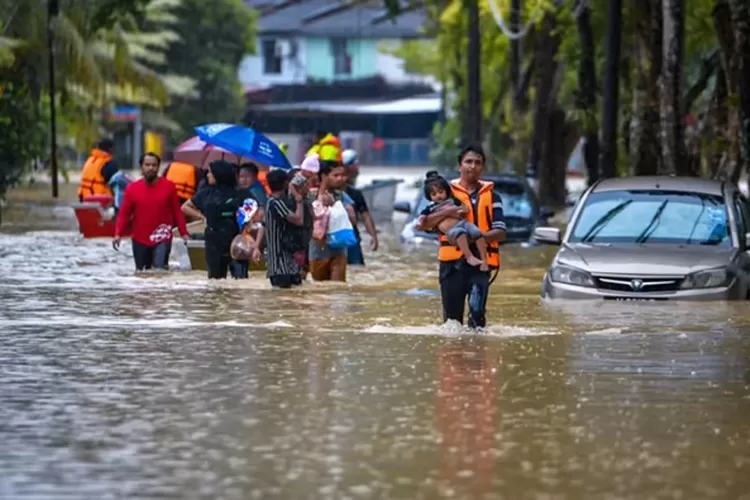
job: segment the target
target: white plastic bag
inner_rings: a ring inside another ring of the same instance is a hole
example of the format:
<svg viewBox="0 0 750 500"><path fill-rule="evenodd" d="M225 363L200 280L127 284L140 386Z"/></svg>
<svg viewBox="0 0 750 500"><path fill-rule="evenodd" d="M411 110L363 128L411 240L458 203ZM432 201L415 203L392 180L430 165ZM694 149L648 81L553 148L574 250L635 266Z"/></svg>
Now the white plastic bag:
<svg viewBox="0 0 750 500"><path fill-rule="evenodd" d="M329 248L336 249L341 249L351 247L357 244L356 234L355 233L347 212L341 201L336 201L331 208L327 233L327 241Z"/></svg>

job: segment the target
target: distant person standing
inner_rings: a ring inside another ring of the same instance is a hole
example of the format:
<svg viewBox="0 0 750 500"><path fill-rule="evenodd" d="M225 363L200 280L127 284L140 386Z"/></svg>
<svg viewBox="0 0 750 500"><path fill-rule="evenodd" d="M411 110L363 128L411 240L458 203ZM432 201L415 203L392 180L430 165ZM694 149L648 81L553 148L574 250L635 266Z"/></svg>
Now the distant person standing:
<svg viewBox="0 0 750 500"><path fill-rule="evenodd" d="M166 179L158 175L161 158L154 153L145 153L140 160L142 178L133 182L126 188L122 206L117 217L115 235L112 244L115 250L119 249L122 235L128 226L132 226L132 238L133 256L137 272L148 269L167 269L171 248L173 227L177 227L181 236L187 242L189 235L174 185Z"/></svg>
<svg viewBox="0 0 750 500"><path fill-rule="evenodd" d="M264 185L259 179L259 169L257 165L253 163L245 163L240 166L238 174L238 186L240 190L247 190L249 195L257 201L261 210L265 209L268 199L268 194Z"/></svg>
<svg viewBox="0 0 750 500"><path fill-rule="evenodd" d="M303 196L294 186L289 184L287 173L281 170L271 170L267 177L271 191L265 214L267 275L272 286L278 288L288 288L302 284L302 267L295 257L295 253L298 249L293 240L290 236L296 234L295 228L303 228L305 204ZM290 196L294 203L294 210L290 209L290 204L286 197Z"/></svg>
<svg viewBox="0 0 750 500"><path fill-rule="evenodd" d="M234 165L224 160L216 160L210 164L207 176L207 185L197 191L193 198L182 206L183 213L192 219L204 219L206 226L204 235L206 262L209 279L225 279L232 261L231 256L231 243L235 236L240 233L236 217L237 209L243 205L245 197L237 188L237 179Z"/></svg>
<svg viewBox="0 0 750 500"><path fill-rule="evenodd" d="M346 281L347 249L329 247L326 239L319 240L311 239L309 249L309 255L310 273L315 281ZM331 206L336 202L341 202L346 209L352 224L356 223L356 219L351 198L345 193L347 175L345 166L333 162L320 161L319 176L320 185L316 192L311 192L312 197L324 206Z"/></svg>
<svg viewBox="0 0 750 500"><path fill-rule="evenodd" d="M355 187L359 173L358 156L354 150L349 149L344 151L342 155L348 174L346 192L353 201L353 205L357 218L357 222L362 221L370 237L370 249L375 252L379 245L376 228L363 193ZM354 224L354 229L358 243L356 246L348 248L347 258L350 265L365 265L361 244L361 236L359 231L358 224Z"/></svg>
<svg viewBox="0 0 750 500"><path fill-rule="evenodd" d="M83 166L81 173L81 177L77 194L82 203L84 196L97 195L105 195L114 196L113 191L109 184L112 178L119 170L117 165L113 159L114 143L110 138L104 138L98 142L97 146L90 152L89 156Z"/></svg>
<svg viewBox="0 0 750 500"><path fill-rule="evenodd" d="M247 199L251 199L257 202L257 212L256 216L259 220L263 220L266 205L268 200L268 196L264 186L258 179L259 168L253 163L245 163L239 168L238 177L238 190L243 197L243 202ZM245 260L233 260L230 266L230 272L233 278L238 279L244 279L248 278L250 262ZM262 228L257 230L248 228L248 230L253 238L258 240L262 243L264 232Z"/></svg>
<svg viewBox="0 0 750 500"><path fill-rule="evenodd" d="M315 141L313 145L307 152L305 156L309 156L313 154L318 154L321 161L334 162L339 164L343 164L342 149L341 143L338 137L331 133L327 133L322 131L318 131L315 137Z"/></svg>
<svg viewBox="0 0 750 500"><path fill-rule="evenodd" d="M162 176L173 183L176 189L177 194L181 204L192 198L196 191L201 176L198 168L191 164L185 162L173 161L168 165Z"/></svg>
<svg viewBox="0 0 750 500"><path fill-rule="evenodd" d="M485 165L486 157L481 145L469 145L462 150L458 157L458 166L459 178L450 183L451 194L459 203L451 208L434 212L426 215L421 224L424 230L436 228L445 217L464 218L473 225L477 226L488 246L487 253L487 262L490 269L497 270L500 266L499 246L505 239L505 226L502 198L494 189L494 183L481 180ZM439 281L442 300L444 321L451 320L463 323L465 307L468 301L469 310L468 323L469 328L483 328L486 324L486 304L491 280L489 271L483 270L479 266L469 265L462 251L441 234L439 238L440 244L438 253L439 267ZM477 254L476 245L471 245L470 249L472 253Z"/></svg>

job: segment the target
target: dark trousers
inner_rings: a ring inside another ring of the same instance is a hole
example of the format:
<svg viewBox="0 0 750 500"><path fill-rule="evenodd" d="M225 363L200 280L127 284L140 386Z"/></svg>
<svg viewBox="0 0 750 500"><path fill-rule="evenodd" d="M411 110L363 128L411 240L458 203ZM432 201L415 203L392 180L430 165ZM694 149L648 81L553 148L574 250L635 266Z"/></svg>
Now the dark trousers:
<svg viewBox="0 0 750 500"><path fill-rule="evenodd" d="M230 265L230 271L232 278L237 279L247 279L249 271L249 261L243 261L233 260Z"/></svg>
<svg viewBox="0 0 750 500"><path fill-rule="evenodd" d="M347 263L351 265L365 265L363 254L360 241L356 246L349 247L347 250Z"/></svg>
<svg viewBox="0 0 750 500"><path fill-rule="evenodd" d="M463 323L465 304L468 298L469 309L468 324L470 328L480 328L486 326L486 304L489 288L490 273L480 271L477 267L467 265L464 260L456 262L440 263L440 287L442 300L444 321L453 320Z"/></svg>
<svg viewBox="0 0 750 500"><path fill-rule="evenodd" d="M225 279L227 275L232 259L230 253L231 241L235 235L226 235L219 233L206 231L205 236L205 254L207 271L209 279Z"/></svg>
<svg viewBox="0 0 750 500"><path fill-rule="evenodd" d="M148 246L132 241L132 247L136 270L139 271L150 269L168 269L168 263L171 250L171 241L162 242L154 246Z"/></svg>
<svg viewBox="0 0 750 500"><path fill-rule="evenodd" d="M280 275L270 276L269 280L272 286L276 288L290 288L301 284L302 280L301 276L297 274L298 275Z"/></svg>

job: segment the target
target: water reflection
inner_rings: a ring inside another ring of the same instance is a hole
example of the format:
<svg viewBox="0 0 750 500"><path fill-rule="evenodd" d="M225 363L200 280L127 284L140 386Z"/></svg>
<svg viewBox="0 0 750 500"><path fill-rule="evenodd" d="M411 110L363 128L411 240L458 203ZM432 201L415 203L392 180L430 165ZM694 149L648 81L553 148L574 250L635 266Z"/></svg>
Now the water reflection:
<svg viewBox="0 0 750 500"><path fill-rule="evenodd" d="M481 338L447 343L438 349L436 403L437 425L441 434L441 495L454 496L458 489L477 498L491 491L492 473L494 463L493 444L497 365L500 364L499 353L489 353L487 343Z"/></svg>
<svg viewBox="0 0 750 500"><path fill-rule="evenodd" d="M541 303L538 284L553 250L505 247L502 271L489 299L489 326L480 335L453 325L439 326L439 300L432 252L403 252L394 238L383 237L383 252L367 255L368 268L353 271L350 284L309 284L296 291L271 290L264 278L210 284L201 273L133 276L129 251L113 252L108 241L82 241L62 218L54 229L0 235L0 497L71 498L597 498L747 498L750 463L750 318L746 304Z"/></svg>

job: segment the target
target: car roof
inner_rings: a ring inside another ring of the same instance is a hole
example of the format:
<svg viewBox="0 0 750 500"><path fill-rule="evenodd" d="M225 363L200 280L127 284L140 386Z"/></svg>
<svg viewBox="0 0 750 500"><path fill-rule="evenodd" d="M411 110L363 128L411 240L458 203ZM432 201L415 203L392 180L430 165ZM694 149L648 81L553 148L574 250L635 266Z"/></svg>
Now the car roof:
<svg viewBox="0 0 750 500"><path fill-rule="evenodd" d="M632 177L612 178L601 180L593 187L592 192L602 192L624 190L660 190L695 193L723 196L723 181L693 177L661 176L639 176Z"/></svg>

